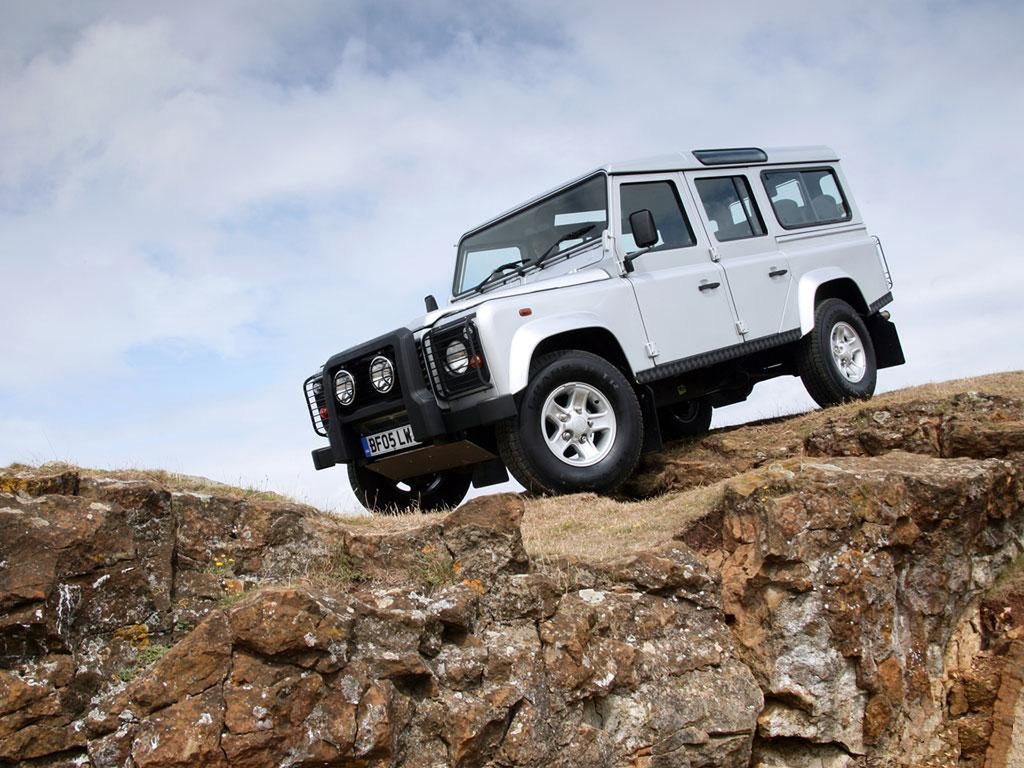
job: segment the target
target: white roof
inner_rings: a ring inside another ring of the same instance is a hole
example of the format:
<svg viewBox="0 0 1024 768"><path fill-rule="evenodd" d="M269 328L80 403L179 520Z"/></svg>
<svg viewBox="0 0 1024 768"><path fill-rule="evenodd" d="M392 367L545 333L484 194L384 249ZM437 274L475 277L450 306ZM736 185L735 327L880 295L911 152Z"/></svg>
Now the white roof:
<svg viewBox="0 0 1024 768"><path fill-rule="evenodd" d="M700 162L691 150L682 152L610 163L596 169L591 173L601 171L612 174L653 172L671 170L706 170L731 165L752 165L747 162L715 164L711 165ZM764 148L768 158L766 163L752 163L756 165L838 161L838 157L834 150L826 146L804 146L798 147Z"/></svg>
<svg viewBox="0 0 1024 768"><path fill-rule="evenodd" d="M597 173L622 174L688 170L710 170L749 166L760 167L776 164L838 162L837 152L826 146L812 146L763 148L767 156L767 161L754 163L746 162L705 164L698 160L692 150L658 156L607 163L530 199L469 230L461 236L460 241L468 235L492 224L557 192Z"/></svg>

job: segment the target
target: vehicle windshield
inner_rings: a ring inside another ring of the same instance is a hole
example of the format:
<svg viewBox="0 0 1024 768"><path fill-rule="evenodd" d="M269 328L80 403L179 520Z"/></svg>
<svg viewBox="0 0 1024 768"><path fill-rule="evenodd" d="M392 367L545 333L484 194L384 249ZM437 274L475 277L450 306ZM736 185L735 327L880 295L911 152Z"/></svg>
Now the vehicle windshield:
<svg viewBox="0 0 1024 768"><path fill-rule="evenodd" d="M529 206L463 239L459 245L453 293L458 295L478 286L490 276L496 281L500 276L517 274L511 265L527 266L599 237L608 225L606 176L599 174ZM573 237L567 237L576 233L583 233Z"/></svg>

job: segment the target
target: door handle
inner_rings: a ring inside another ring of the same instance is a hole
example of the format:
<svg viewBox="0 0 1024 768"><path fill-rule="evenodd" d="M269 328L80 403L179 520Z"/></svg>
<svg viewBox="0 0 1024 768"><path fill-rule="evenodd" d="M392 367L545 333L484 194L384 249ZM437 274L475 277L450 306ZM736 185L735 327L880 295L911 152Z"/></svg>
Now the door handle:
<svg viewBox="0 0 1024 768"><path fill-rule="evenodd" d="M701 292L715 289L720 286L720 282L708 282L704 283L701 283L698 287Z"/></svg>
<svg viewBox="0 0 1024 768"><path fill-rule="evenodd" d="M788 269L773 269L767 274L771 278L780 277L785 275L788 273Z"/></svg>

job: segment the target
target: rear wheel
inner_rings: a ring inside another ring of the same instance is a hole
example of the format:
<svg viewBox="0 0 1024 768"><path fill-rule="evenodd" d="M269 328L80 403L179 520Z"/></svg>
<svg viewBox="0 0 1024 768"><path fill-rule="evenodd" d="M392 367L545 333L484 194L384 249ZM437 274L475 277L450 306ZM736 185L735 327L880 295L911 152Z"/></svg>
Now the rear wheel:
<svg viewBox="0 0 1024 768"><path fill-rule="evenodd" d="M461 469L447 470L401 481L395 481L365 467L354 464L348 464L349 480L355 496L366 509L375 514L386 515L405 514L416 510L430 512L454 508L464 499L471 483L472 475L470 471Z"/></svg>
<svg viewBox="0 0 1024 768"><path fill-rule="evenodd" d="M798 360L799 373L809 394L819 405L826 407L857 399L868 399L874 394L877 377L876 357L871 337L861 316L847 303L838 299L827 299L819 304L815 312L815 325L812 331L802 339Z"/></svg>
<svg viewBox="0 0 1024 768"><path fill-rule="evenodd" d="M608 492L617 487L631 474L638 462L643 441L643 419L638 399L628 380L615 366L599 356L577 349L542 356L533 364L531 379L524 391L518 415L497 426L499 453L512 475L528 490L541 493L560 493L582 491Z"/></svg>
<svg viewBox="0 0 1024 768"><path fill-rule="evenodd" d="M658 415L662 434L665 439L672 440L703 435L707 433L711 424L713 408L706 399L697 399L679 403L659 409Z"/></svg>

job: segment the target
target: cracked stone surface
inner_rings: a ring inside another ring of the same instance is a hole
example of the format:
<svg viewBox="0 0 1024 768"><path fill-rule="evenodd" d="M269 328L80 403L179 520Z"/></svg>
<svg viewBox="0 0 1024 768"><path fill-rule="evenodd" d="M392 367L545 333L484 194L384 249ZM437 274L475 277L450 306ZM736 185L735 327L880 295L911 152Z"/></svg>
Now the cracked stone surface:
<svg viewBox="0 0 1024 768"><path fill-rule="evenodd" d="M509 494L475 499L449 515L387 535L364 532L299 504L182 491L150 481L91 477L70 468L0 469L0 765L99 766L702 766L828 766L1018 766L1024 750L1024 591L1003 586L1020 561L1024 532L1024 408L1019 400L966 392L955 397L875 407L824 422L798 440L755 449L736 430L649 458L633 485L646 493L678 492L696 477L722 484L719 502L658 547L608 561L531 559L523 548L520 524L529 501Z"/></svg>

